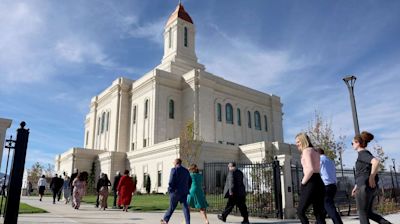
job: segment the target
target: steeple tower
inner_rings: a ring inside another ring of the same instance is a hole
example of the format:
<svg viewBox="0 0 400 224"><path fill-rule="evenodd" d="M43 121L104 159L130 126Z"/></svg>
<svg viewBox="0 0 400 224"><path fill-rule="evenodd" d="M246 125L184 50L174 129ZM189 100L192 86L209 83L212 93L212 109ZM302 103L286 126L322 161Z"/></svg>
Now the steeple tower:
<svg viewBox="0 0 400 224"><path fill-rule="evenodd" d="M197 57L195 51L195 27L192 19L188 13L185 10L180 1L174 12L172 13L167 22L164 29L164 54L161 65L158 67L161 69L166 70L173 73L182 74L193 69L200 69L204 70L204 66L197 62Z"/></svg>

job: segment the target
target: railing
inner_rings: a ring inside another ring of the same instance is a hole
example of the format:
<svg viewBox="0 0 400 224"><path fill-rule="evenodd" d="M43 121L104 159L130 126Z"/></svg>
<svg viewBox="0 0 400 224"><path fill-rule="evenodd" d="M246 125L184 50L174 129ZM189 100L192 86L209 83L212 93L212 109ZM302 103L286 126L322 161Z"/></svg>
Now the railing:
<svg viewBox="0 0 400 224"><path fill-rule="evenodd" d="M247 193L246 198L246 204L248 208L249 215L261 217L279 217L283 213L279 208L279 201L281 204L280 183L277 185L277 181L274 181L274 173L279 166L276 169L273 163L259 163L257 164L237 164L237 168L243 172L244 176L244 181ZM224 209L227 201L224 197L223 193L226 177L228 173L228 163L205 163L203 173L206 198L209 205L208 211L221 213ZM239 214L238 209L234 209L233 213ZM276 178L280 182L280 178Z"/></svg>

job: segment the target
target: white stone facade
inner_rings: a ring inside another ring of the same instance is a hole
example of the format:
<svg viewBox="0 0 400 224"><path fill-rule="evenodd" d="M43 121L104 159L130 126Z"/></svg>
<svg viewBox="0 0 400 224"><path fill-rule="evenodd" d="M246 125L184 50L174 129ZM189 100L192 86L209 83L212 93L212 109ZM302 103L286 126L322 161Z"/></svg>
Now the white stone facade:
<svg viewBox="0 0 400 224"><path fill-rule="evenodd" d="M13 120L8 119L0 118L0 158L2 158L3 154L4 145L6 136L6 132L8 128L10 128L12 121ZM1 164L2 162L0 159L0 167L1 169Z"/></svg>
<svg viewBox="0 0 400 224"><path fill-rule="evenodd" d="M293 146L284 143L282 121L282 104L278 96L263 93L229 81L207 72L204 65L198 64L195 52L195 28L190 17L180 4L169 19L164 29L164 55L160 64L137 80L118 78L106 89L92 99L89 112L86 117L84 143L83 148L74 148L56 157L56 170L60 173L66 171L69 175L74 168L89 171L92 163L96 164L97 172L107 173L112 180L116 171L127 169L137 176L138 190L144 191L143 181L145 175L150 175L152 192L167 192L169 174L174 159L180 156L180 132L188 121L193 122L197 139L203 140L198 165L201 170L204 162L225 162L229 161L248 162L261 162L271 150L278 154L297 154Z"/></svg>

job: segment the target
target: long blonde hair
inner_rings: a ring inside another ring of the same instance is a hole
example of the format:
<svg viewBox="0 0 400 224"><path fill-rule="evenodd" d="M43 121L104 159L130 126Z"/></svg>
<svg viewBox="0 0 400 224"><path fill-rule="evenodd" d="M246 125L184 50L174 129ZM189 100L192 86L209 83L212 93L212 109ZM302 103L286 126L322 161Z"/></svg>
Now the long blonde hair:
<svg viewBox="0 0 400 224"><path fill-rule="evenodd" d="M308 147L313 147L313 146L308 135L302 132L296 135L296 139L298 139L300 143L301 147L301 151L304 151L302 150Z"/></svg>

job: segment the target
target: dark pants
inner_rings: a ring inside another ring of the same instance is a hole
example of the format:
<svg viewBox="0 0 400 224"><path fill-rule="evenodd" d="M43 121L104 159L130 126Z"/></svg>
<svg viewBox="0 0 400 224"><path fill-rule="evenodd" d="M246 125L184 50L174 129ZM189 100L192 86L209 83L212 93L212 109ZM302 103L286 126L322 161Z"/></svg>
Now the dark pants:
<svg viewBox="0 0 400 224"><path fill-rule="evenodd" d="M308 224L309 221L306 215L306 211L312 203L314 214L316 218L317 224L325 224L325 216L324 203L325 187L323 183L319 173L314 173L307 183L301 187L301 192L299 204L297 210L297 214L302 224Z"/></svg>
<svg viewBox="0 0 400 224"><path fill-rule="evenodd" d="M57 192L57 201L60 201L61 197L62 189L59 189Z"/></svg>
<svg viewBox="0 0 400 224"><path fill-rule="evenodd" d="M94 206L99 207L99 192L97 192L96 205Z"/></svg>
<svg viewBox="0 0 400 224"><path fill-rule="evenodd" d="M60 194L59 193L59 189L52 189L53 197L53 203L55 203L56 198L59 194L60 196L62 195Z"/></svg>
<svg viewBox="0 0 400 224"><path fill-rule="evenodd" d="M239 208L240 212L244 222L248 222L248 213L246 203L246 197L244 196L229 196L227 204L224 211L222 213L223 218L226 219L226 218L230 213L233 209L235 205Z"/></svg>
<svg viewBox="0 0 400 224"><path fill-rule="evenodd" d="M337 190L337 188L336 184L325 185L325 198L324 205L326 213L327 213L332 220L334 224L343 224L339 213L338 213L334 203L334 198L336 194Z"/></svg>
<svg viewBox="0 0 400 224"><path fill-rule="evenodd" d="M362 185L358 187L358 191L356 195L356 200L357 208L359 215L359 219L361 224L370 224L369 219L370 219L380 224L389 224L390 222L385 219L381 216L373 212L372 208L374 200L375 197L378 189L378 187L374 188L371 188L365 185Z"/></svg>
<svg viewBox="0 0 400 224"><path fill-rule="evenodd" d="M164 216L163 220L167 222L169 221L174 211L177 206L178 202L182 203L183 211L185 218L186 224L190 224L190 211L187 202L187 195L180 195L175 193L171 193L170 196L170 204L168 209Z"/></svg>
<svg viewBox="0 0 400 224"><path fill-rule="evenodd" d="M118 195L116 190L114 190L113 193L114 194L113 207L116 207L117 205L117 201ZM119 208L119 205L118 206Z"/></svg>

